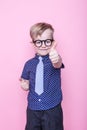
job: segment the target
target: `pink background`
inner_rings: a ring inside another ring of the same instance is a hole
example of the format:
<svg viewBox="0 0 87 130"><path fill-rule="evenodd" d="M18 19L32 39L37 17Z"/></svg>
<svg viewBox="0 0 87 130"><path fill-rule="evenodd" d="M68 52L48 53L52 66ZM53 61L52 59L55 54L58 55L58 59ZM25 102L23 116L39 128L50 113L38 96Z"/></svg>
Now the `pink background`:
<svg viewBox="0 0 87 130"><path fill-rule="evenodd" d="M62 79L63 101L62 103L64 115L64 124L65 130L87 130L87 73L87 41L86 37L87 33L87 25L86 27L87 19L86 13L87 11L86 7L87 3L86 0L0 0L0 130L24 130L26 120L27 92L21 90L19 80L25 61L32 57L33 57L34 53L33 49L29 42L30 42L29 31L30 26L35 23L41 21L48 22L54 26L55 30L55 38L58 43L57 49L62 57L66 68L62 70Z"/></svg>

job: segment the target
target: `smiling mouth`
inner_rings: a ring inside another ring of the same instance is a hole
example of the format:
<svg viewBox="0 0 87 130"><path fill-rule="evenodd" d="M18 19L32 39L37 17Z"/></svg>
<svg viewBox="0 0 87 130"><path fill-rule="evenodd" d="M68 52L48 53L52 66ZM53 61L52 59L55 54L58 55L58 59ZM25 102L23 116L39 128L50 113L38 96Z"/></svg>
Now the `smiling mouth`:
<svg viewBox="0 0 87 130"><path fill-rule="evenodd" d="M38 50L45 51L50 50L48 49L50 48L46 49L40 49Z"/></svg>

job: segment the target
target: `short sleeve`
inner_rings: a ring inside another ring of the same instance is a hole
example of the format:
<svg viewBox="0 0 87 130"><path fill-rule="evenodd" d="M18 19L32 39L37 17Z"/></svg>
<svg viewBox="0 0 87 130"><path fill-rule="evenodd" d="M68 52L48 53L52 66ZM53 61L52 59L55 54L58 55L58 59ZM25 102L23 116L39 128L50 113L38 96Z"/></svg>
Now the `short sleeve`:
<svg viewBox="0 0 87 130"><path fill-rule="evenodd" d="M62 62L61 68L65 68L64 64Z"/></svg>
<svg viewBox="0 0 87 130"><path fill-rule="evenodd" d="M27 63L25 63L21 76L21 78L28 80L29 80L29 68Z"/></svg>

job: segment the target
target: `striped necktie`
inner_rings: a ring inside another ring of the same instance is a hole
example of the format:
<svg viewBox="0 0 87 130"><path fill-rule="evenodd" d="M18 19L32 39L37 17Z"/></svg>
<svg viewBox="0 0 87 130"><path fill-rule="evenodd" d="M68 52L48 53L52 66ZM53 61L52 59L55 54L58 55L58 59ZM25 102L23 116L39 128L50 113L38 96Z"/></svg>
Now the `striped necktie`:
<svg viewBox="0 0 87 130"><path fill-rule="evenodd" d="M41 95L42 94L44 90L43 85L43 74L44 68L42 58L40 55L39 59L39 63L37 65L36 72L35 85L35 92L39 95Z"/></svg>

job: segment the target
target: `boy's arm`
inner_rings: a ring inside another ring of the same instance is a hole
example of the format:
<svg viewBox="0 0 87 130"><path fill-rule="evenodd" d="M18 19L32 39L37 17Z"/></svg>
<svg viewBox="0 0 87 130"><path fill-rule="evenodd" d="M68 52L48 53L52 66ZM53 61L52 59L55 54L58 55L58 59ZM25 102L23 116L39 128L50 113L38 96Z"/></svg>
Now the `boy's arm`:
<svg viewBox="0 0 87 130"><path fill-rule="evenodd" d="M26 91L29 90L29 80L26 80L22 78L20 78L20 84L22 89Z"/></svg>

